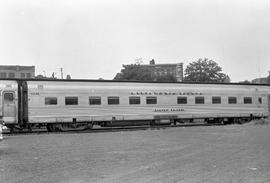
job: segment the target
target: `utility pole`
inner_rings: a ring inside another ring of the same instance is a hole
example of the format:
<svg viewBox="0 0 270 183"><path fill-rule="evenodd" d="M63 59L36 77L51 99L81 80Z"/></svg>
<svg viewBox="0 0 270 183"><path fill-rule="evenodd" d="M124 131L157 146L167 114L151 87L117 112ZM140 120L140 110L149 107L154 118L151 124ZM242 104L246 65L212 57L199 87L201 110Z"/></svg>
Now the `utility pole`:
<svg viewBox="0 0 270 183"><path fill-rule="evenodd" d="M60 68L61 74L61 79L63 79L63 68L62 67Z"/></svg>

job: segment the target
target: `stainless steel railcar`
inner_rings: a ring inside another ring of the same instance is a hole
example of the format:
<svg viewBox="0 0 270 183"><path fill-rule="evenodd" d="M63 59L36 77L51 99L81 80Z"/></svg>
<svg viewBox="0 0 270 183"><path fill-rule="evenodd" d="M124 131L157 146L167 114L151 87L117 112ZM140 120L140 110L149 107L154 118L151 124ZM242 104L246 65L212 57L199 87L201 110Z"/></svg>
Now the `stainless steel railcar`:
<svg viewBox="0 0 270 183"><path fill-rule="evenodd" d="M211 84L189 83L166 83L144 82L126 82L90 80L33 80L0 80L0 119L10 128L29 128L35 125L46 125L49 131L76 129L82 129L90 127L94 124L102 126L117 126L151 124L176 123L186 120L203 119L207 122L232 122L255 118L268 117L270 112L270 85L240 84Z"/></svg>

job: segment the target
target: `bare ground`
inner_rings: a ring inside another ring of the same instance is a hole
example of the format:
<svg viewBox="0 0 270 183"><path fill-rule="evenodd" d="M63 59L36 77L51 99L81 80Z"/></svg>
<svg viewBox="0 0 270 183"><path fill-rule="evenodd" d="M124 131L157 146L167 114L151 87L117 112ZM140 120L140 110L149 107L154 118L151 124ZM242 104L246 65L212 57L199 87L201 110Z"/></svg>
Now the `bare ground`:
<svg viewBox="0 0 270 183"><path fill-rule="evenodd" d="M0 182L3 183L53 183L58 182L62 183L113 182L151 182L172 183L176 182L199 183L245 183L270 182L270 125L232 125L228 126L200 127L176 128L170 128L158 130L150 130L98 133L80 133L58 134L27 135L7 136L4 141L0 142Z"/></svg>

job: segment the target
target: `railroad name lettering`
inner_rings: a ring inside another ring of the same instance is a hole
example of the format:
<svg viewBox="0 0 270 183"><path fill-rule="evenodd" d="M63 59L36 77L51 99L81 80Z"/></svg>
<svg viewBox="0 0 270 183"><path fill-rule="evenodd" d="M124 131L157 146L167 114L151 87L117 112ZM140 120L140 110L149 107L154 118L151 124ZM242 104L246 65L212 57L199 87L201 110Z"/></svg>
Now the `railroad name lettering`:
<svg viewBox="0 0 270 183"><path fill-rule="evenodd" d="M29 94L34 95L39 95L39 92L32 92Z"/></svg>
<svg viewBox="0 0 270 183"><path fill-rule="evenodd" d="M162 109L154 109L154 112L180 112L185 110L181 108L169 108L171 109L164 108L160 108Z"/></svg>
<svg viewBox="0 0 270 183"><path fill-rule="evenodd" d="M139 91L135 92L130 92L130 95L203 95L203 93L199 92L160 92L156 91L152 92L140 92L142 91L138 92Z"/></svg>
<svg viewBox="0 0 270 183"><path fill-rule="evenodd" d="M184 111L184 109L171 109L172 112L177 112Z"/></svg>

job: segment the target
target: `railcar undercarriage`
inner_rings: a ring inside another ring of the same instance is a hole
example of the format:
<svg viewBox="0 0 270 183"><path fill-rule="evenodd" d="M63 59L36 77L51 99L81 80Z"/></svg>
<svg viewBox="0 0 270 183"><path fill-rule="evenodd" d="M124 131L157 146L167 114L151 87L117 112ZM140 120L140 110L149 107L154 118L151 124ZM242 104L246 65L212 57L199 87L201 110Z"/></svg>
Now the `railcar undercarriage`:
<svg viewBox="0 0 270 183"><path fill-rule="evenodd" d="M62 132L67 131L80 131L90 129L93 127L93 123L50 123L46 125L47 129L49 132L62 131Z"/></svg>
<svg viewBox="0 0 270 183"><path fill-rule="evenodd" d="M122 121L113 121L91 122L81 122L59 123L36 123L38 124L30 123L26 123L23 125L13 124L9 124L5 125L11 133L15 132L29 131L41 129L47 129L48 132L56 132L77 131L90 130L94 128L118 127L141 126L155 126L170 125L174 126L184 124L220 124L224 125L229 124L241 124L246 123L254 119L259 119L263 117L259 116L254 116L250 115L249 117L238 117L232 118L234 117L222 118L200 118L192 119L194 118L188 119L172 119L144 120Z"/></svg>

